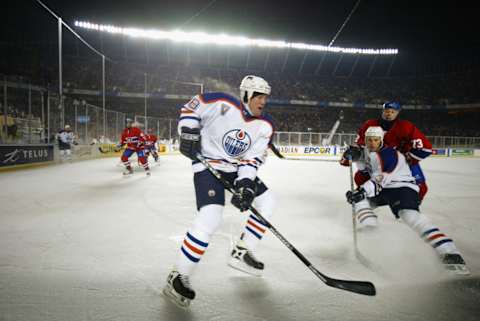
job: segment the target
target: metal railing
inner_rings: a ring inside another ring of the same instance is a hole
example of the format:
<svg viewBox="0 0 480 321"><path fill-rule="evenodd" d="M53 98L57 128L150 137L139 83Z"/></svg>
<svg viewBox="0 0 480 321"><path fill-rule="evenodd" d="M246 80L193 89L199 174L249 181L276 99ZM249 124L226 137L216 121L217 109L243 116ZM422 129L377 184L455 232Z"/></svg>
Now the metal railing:
<svg viewBox="0 0 480 321"><path fill-rule="evenodd" d="M276 132L273 141L277 145L322 145L323 140L329 137L329 133L298 132ZM434 148L445 148L449 147L458 148L480 148L480 137L466 137L444 136L427 136ZM331 145L338 145L342 146L346 144L349 145L356 141L357 134L352 134L338 133L333 135Z"/></svg>
<svg viewBox="0 0 480 321"><path fill-rule="evenodd" d="M101 107L90 104L86 101L67 96L63 97L63 104L61 104L58 94L49 92L46 88L28 84L28 80L11 77L3 76L3 85L0 91L0 144L19 144L56 143L55 134L66 124L70 125L76 135L79 142L87 144L95 140L105 139L114 142L118 141L121 132L125 125L126 114L112 110ZM150 117L145 119L144 115L136 115L134 119L148 128L152 129L159 139L172 142L178 139L177 129L178 119ZM273 141L277 145L322 145L330 133L298 132L276 132ZM444 148L448 147L461 148L480 148L480 137L427 136L435 148ZM338 133L332 136L331 144L341 146L351 144L356 140L356 134L348 133Z"/></svg>

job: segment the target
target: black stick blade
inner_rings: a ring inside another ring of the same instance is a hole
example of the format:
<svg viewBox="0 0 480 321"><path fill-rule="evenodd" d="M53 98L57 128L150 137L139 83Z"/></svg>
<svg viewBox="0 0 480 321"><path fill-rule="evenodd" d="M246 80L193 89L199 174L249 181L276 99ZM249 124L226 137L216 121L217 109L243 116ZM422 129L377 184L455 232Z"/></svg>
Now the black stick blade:
<svg viewBox="0 0 480 321"><path fill-rule="evenodd" d="M370 282L366 281L359 281L341 280L329 278L326 280L326 284L329 286L348 291L360 294L371 296L376 296L376 290L374 284Z"/></svg>

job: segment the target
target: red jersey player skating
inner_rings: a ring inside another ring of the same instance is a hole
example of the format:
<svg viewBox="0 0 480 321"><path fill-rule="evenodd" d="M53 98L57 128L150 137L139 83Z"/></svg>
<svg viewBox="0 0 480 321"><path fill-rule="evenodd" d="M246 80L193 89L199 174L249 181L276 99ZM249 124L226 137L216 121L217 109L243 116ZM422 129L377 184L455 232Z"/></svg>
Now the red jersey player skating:
<svg viewBox="0 0 480 321"><path fill-rule="evenodd" d="M419 162L432 154L432 145L423 133L414 125L409 121L397 118L401 108L400 103L392 101L384 103L381 118L367 120L361 127L358 132L358 137L355 145L349 147L344 153L340 162L343 165L348 166L352 156L359 155L361 150L365 145L365 131L372 126L379 126L385 131L384 142L386 146L395 148L405 156L416 182L420 189L419 196L422 201L428 189L425 177L421 168ZM369 177L367 171L358 171L355 175L355 181L358 186L362 185Z"/></svg>
<svg viewBox="0 0 480 321"><path fill-rule="evenodd" d="M145 156L148 160L149 155L151 154L154 158L155 162L158 162L159 158L157 151L156 145L157 141L157 136L152 133L154 132L152 128L148 128L147 135L145 135Z"/></svg>
<svg viewBox="0 0 480 321"><path fill-rule="evenodd" d="M137 153L138 160L141 166L145 169L146 175L150 175L150 171L144 149L145 143L145 136L141 129L138 128L138 123L134 122L130 119L127 119L127 124L125 128L122 133L120 142L117 146L119 148L126 144L127 146L121 157L121 160L125 167L124 175L128 175L133 174L133 170L130 163L129 158L133 153Z"/></svg>

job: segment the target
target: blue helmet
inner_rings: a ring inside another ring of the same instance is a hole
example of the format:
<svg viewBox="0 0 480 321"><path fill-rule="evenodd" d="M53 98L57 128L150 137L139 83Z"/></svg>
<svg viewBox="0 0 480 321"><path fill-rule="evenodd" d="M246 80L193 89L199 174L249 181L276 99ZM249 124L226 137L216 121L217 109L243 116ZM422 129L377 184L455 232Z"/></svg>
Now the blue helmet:
<svg viewBox="0 0 480 321"><path fill-rule="evenodd" d="M395 110L400 111L401 109L402 108L400 103L395 101L388 101L390 102L385 102L383 105L383 109L385 109L390 108Z"/></svg>

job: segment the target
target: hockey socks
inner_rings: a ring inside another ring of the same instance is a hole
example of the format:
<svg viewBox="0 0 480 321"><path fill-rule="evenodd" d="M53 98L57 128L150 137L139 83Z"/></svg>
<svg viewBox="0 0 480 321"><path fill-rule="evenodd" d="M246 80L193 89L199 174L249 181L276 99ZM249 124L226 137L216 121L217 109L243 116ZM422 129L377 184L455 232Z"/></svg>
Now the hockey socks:
<svg viewBox="0 0 480 321"><path fill-rule="evenodd" d="M437 227L433 225L427 217L416 210L406 209L399 211L399 215L406 224L411 228L418 233L423 240L431 245L434 250L441 256L447 254L459 253L452 239L440 231Z"/></svg>
<svg viewBox="0 0 480 321"><path fill-rule="evenodd" d="M248 218L242 234L241 238L245 243L246 247L250 249L255 249L260 241L263 237L267 229L267 227L263 224L259 218L252 214Z"/></svg>
<svg viewBox="0 0 480 321"><path fill-rule="evenodd" d="M469 275L470 273L466 266L465 262L456 247L452 239L440 231L440 229L433 225L427 217L415 210L400 210L399 215L406 224L416 231L425 242L429 243L432 248L436 251L440 258L446 269L456 274Z"/></svg>
<svg viewBox="0 0 480 321"><path fill-rule="evenodd" d="M206 250L208 246L208 239L202 233L196 232L187 232L182 243L180 250L181 252L176 264L177 270L182 274L190 275L194 269L201 259Z"/></svg>
<svg viewBox="0 0 480 321"><path fill-rule="evenodd" d="M246 246L249 250L254 251L265 234L268 228L263 224L262 220L253 214L250 214L246 222L242 235L241 239L244 241ZM270 190L266 190L264 193L256 197L254 201L254 205L259 212L265 219L269 220L273 214L274 204L274 199L272 194Z"/></svg>

